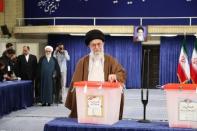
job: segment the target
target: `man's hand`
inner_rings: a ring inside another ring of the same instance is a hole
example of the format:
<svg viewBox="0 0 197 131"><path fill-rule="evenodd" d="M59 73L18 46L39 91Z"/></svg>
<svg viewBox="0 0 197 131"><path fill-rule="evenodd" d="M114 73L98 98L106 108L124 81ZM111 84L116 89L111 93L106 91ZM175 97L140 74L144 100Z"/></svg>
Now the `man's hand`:
<svg viewBox="0 0 197 131"><path fill-rule="evenodd" d="M110 74L108 77L108 81L111 82L116 82L117 81L117 77L116 74Z"/></svg>
<svg viewBox="0 0 197 131"><path fill-rule="evenodd" d="M56 47L56 51L59 51L59 47Z"/></svg>

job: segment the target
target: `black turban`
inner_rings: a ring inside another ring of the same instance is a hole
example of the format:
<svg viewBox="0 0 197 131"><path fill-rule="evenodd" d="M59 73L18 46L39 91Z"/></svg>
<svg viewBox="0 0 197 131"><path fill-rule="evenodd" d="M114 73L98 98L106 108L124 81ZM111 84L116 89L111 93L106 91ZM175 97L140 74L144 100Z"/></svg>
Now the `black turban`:
<svg viewBox="0 0 197 131"><path fill-rule="evenodd" d="M103 41L105 41L105 38L104 33L99 30L95 29L91 30L90 31L86 33L85 40L85 44L88 46L90 42L91 41L95 39L99 39Z"/></svg>

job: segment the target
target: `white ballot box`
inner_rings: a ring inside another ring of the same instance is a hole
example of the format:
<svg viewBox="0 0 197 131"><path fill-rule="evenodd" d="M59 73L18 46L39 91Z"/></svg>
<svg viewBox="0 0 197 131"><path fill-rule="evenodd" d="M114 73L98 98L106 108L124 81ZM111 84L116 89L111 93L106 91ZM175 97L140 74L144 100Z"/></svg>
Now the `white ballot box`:
<svg viewBox="0 0 197 131"><path fill-rule="evenodd" d="M192 128L197 128L197 84L166 84L164 87L164 88L166 92L167 103L168 115L169 126L172 127Z"/></svg>
<svg viewBox="0 0 197 131"><path fill-rule="evenodd" d="M76 90L77 106L78 122L80 123L84 123L103 124L108 124L110 125L116 123L119 119L120 105L122 89L121 85L117 82L118 83L102 82L97 82L83 81L81 82L76 82L75 81L74 86Z"/></svg>

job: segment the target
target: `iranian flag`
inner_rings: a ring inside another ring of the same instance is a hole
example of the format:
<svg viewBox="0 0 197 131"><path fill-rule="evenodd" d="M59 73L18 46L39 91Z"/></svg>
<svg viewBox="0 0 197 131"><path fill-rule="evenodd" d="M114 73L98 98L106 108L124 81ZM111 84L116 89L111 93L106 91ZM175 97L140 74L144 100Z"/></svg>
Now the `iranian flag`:
<svg viewBox="0 0 197 131"><path fill-rule="evenodd" d="M4 8L4 0L0 0L0 12L3 12Z"/></svg>
<svg viewBox="0 0 197 131"><path fill-rule="evenodd" d="M190 67L191 77L192 83L197 84L197 40L196 40L193 51L191 60Z"/></svg>
<svg viewBox="0 0 197 131"><path fill-rule="evenodd" d="M185 43L186 45L186 43L185 39L182 44L181 50L179 58L177 73L177 75L179 79L180 83L185 83L189 81L190 79L190 67L189 65L187 53Z"/></svg>

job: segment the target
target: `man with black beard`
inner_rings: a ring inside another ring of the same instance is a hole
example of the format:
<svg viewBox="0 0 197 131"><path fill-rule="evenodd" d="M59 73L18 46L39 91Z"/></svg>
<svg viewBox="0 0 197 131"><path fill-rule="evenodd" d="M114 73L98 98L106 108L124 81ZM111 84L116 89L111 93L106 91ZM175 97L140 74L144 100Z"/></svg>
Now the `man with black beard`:
<svg viewBox="0 0 197 131"><path fill-rule="evenodd" d="M57 92L61 87L60 79L61 77L60 72L60 68L58 63L56 59L52 55L53 49L54 48L50 46L46 46L45 49L45 55L40 58L38 65L38 70L37 77L39 85L40 93L40 98L42 105L42 106L46 106L46 105L50 106L53 102L53 94ZM56 98L58 98L57 94L56 93Z"/></svg>
<svg viewBox="0 0 197 131"><path fill-rule="evenodd" d="M77 64L75 71L73 75L69 90L68 91L67 98L65 104L66 107L71 110L69 117L74 118L78 117L77 116L76 94L75 90L73 90L73 83L79 81L100 81L102 82L107 81L112 82L117 81L121 83L124 85L126 78L126 74L123 68L118 62L117 60L110 56L105 54L104 51L104 44L105 38L104 33L99 30L95 29L86 33L85 40L86 45L90 48L90 54L87 55L82 58L81 58ZM122 119L124 100L124 96L122 93L121 101L119 117L119 119Z"/></svg>
<svg viewBox="0 0 197 131"><path fill-rule="evenodd" d="M64 45L63 43L59 43L54 52L53 55L57 60L60 67L61 75L61 82L62 88L60 90L59 95L59 99L60 101L58 102L63 103L64 101L62 100L66 100L63 98L65 97L65 93L67 78L67 61L71 60L70 59L70 57L67 50L64 49Z"/></svg>

